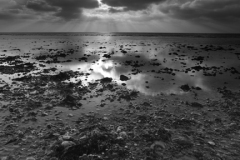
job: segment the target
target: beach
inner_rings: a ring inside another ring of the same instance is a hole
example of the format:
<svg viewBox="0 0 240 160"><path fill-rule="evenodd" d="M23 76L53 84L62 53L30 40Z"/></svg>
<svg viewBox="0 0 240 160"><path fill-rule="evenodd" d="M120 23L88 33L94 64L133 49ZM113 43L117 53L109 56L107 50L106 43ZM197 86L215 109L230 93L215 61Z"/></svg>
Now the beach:
<svg viewBox="0 0 240 160"><path fill-rule="evenodd" d="M135 159L152 160L157 159L172 160L206 160L215 159L238 160L240 156L240 99L240 34L187 34L133 33L0 33L0 158L9 160L30 158L37 159L68 160L89 159Z"/></svg>

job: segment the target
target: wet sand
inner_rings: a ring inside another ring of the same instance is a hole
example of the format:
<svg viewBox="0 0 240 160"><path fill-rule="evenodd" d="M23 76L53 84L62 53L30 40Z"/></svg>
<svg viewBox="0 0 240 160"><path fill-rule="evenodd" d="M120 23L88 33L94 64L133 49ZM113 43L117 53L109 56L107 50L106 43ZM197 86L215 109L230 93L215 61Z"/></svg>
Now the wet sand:
<svg viewBox="0 0 240 160"><path fill-rule="evenodd" d="M240 129L239 125L240 117L239 85L240 73L240 36L234 35L172 34L167 35L141 34L75 34L57 34L0 34L0 157L18 159L35 158L69 160L74 159L171 159L182 160L189 159L193 160L210 159L240 159Z"/></svg>

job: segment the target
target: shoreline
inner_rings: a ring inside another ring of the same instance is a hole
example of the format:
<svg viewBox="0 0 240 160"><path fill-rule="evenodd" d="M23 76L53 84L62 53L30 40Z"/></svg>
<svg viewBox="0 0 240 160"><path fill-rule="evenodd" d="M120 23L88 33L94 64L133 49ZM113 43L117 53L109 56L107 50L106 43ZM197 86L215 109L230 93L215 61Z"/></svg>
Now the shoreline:
<svg viewBox="0 0 240 160"><path fill-rule="evenodd" d="M6 160L66 160L120 159L153 160L157 159L170 160L206 160L215 159L238 160L240 156L240 102L239 98L240 92L238 84L240 76L239 63L240 45L228 39L223 41L218 39L212 45L206 37L189 43L191 39L172 38L160 39L149 37L143 40L138 37L113 37L109 39L100 36L79 38L53 37L43 39L33 36L19 40L15 37L7 38L0 36L2 45L0 51L0 158Z"/></svg>

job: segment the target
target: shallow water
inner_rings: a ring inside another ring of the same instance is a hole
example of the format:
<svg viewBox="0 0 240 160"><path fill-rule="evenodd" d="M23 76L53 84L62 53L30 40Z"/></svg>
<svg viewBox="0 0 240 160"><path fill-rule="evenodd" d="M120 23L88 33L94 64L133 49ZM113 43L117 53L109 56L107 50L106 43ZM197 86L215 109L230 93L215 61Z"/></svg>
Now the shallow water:
<svg viewBox="0 0 240 160"><path fill-rule="evenodd" d="M184 95L193 94L203 98L209 98L217 96L217 88L221 88L225 87L232 90L239 90L240 68L240 36L236 35L181 34L134 34L128 33L122 34L84 33L86 34L68 33L60 33L52 34L43 33L33 34L28 33L24 34L0 34L0 58L3 57L20 55L23 62L33 62L40 69L27 74L38 73L42 73L43 69L52 68L56 68L60 71L72 70L81 72L85 74L70 80L74 82L81 80L84 85L87 85L105 77L111 77L117 84L126 86L128 89L135 90L147 95L170 94ZM23 74L2 74L0 77L3 82L12 83L11 79L23 76ZM120 75L126 75L130 80L124 81L120 81ZM180 87L187 84L192 92L185 91ZM44 59L38 60L36 58L43 55L52 56ZM5 62L0 65L8 65ZM62 54L66 56L58 56Z"/></svg>

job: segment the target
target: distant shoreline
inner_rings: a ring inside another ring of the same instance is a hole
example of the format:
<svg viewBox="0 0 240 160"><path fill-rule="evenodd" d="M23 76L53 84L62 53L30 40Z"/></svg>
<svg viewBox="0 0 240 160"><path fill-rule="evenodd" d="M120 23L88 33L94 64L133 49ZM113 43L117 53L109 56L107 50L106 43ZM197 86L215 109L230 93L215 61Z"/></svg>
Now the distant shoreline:
<svg viewBox="0 0 240 160"><path fill-rule="evenodd" d="M144 32L111 32L107 33L101 32L0 32L0 35L10 35L23 36L27 35L27 36L31 35L50 36L136 36L163 37L186 37L205 38L240 38L240 33L162 33Z"/></svg>

